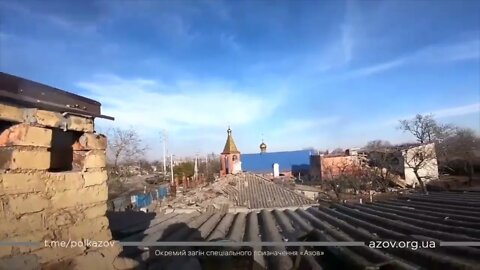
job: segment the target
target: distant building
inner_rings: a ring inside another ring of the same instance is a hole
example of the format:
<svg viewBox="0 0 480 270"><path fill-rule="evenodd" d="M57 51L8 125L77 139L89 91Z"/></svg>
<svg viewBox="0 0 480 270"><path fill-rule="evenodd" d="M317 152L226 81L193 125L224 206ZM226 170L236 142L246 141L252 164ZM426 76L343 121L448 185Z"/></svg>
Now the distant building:
<svg viewBox="0 0 480 270"><path fill-rule="evenodd" d="M230 127L227 131L227 139L222 153L221 154L221 168L220 175L222 176L230 174L235 174L244 171L253 173L273 176L274 172L274 165L275 163L275 171L277 171L280 177L281 175L289 176L293 175L298 176L299 174L302 176L308 175L310 166L309 161L311 150L290 151L276 152L267 152L267 146L263 140L259 146L260 150L259 153L241 154L234 141Z"/></svg>
<svg viewBox="0 0 480 270"><path fill-rule="evenodd" d="M401 177L405 182L405 184L410 185L418 184L417 178L414 171L414 167L418 167L418 175L423 179L425 183L439 178L438 167L438 163L435 150L435 143L430 143L428 144L409 144L368 151L362 151L365 153L369 160L370 165L383 168L388 168Z"/></svg>
<svg viewBox="0 0 480 270"><path fill-rule="evenodd" d="M278 170L280 175L292 175L296 176L299 174L303 176L308 174L310 166L309 161L311 151L309 150L288 151L278 152L266 152L266 144L265 147L265 152L262 148L260 153L243 154L242 159L243 170L246 171L259 174L270 174L273 176L275 164L275 170Z"/></svg>
<svg viewBox="0 0 480 270"><path fill-rule="evenodd" d="M311 180L330 180L338 177L344 174L348 174L352 175L358 172L364 164L363 156L359 155L356 150L351 149L347 149L344 153L336 154L319 154L310 156L310 172L309 172Z"/></svg>

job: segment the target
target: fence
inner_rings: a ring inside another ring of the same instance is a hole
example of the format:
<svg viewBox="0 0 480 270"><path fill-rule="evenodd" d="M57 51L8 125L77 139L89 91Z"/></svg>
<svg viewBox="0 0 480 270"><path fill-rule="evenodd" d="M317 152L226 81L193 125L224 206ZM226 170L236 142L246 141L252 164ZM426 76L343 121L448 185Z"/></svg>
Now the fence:
<svg viewBox="0 0 480 270"><path fill-rule="evenodd" d="M108 202L108 211L123 211L131 209L135 209L136 210L150 206L153 202L162 200L168 197L170 191L168 185L163 185L148 192L140 192L136 194L123 196L113 199Z"/></svg>

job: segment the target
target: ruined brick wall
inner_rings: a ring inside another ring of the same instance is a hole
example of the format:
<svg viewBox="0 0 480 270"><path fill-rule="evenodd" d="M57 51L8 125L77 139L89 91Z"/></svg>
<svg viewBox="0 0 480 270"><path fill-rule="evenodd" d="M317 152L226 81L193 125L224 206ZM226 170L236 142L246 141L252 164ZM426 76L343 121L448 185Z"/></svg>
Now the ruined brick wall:
<svg viewBox="0 0 480 270"><path fill-rule="evenodd" d="M94 121L88 118L35 109L30 109L0 104L0 240L11 242L43 242L47 240L78 240L87 239L101 241L112 239L108 220L105 215L107 207L106 203L108 194L106 164L106 136L94 134ZM0 246L0 269L13 269L21 264L21 269L122 269L117 257L120 250L118 244L113 248L55 248L38 246Z"/></svg>

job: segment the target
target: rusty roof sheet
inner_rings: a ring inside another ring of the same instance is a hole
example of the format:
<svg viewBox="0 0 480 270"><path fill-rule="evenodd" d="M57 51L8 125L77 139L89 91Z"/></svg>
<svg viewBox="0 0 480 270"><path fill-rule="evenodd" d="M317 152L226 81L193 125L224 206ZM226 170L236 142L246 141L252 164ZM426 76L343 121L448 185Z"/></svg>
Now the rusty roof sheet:
<svg viewBox="0 0 480 270"><path fill-rule="evenodd" d="M94 100L43 84L9 74L0 72L0 98L4 99L16 105L38 108L58 112L65 112L73 114L85 115L113 120L115 118L101 114L101 104Z"/></svg>
<svg viewBox="0 0 480 270"><path fill-rule="evenodd" d="M365 242L381 240L456 241L480 241L480 193L464 193L444 192L427 195L414 194L391 200L362 204L335 204L330 207L311 207L307 209L285 210L264 210L245 213L220 213L210 212L202 213L157 215L143 228L137 224L129 228L123 228L122 241L211 241L225 239L233 241L296 241L301 238L305 241L360 241ZM322 247L310 247L305 243L308 250L316 250L324 252L324 256L303 256L299 257L281 256L254 256L254 264L270 269L291 269L299 258L301 267L296 269L479 269L480 261L480 249L473 247L443 246L432 249L413 248L375 249L367 246L349 247L334 246ZM148 251L126 246L122 255L131 257L150 265L159 264L165 267L176 262L166 258L152 255L153 247ZM289 250L295 247L253 247L254 250L282 251ZM209 258L202 257L199 261L204 266ZM198 247L196 249L210 249Z"/></svg>

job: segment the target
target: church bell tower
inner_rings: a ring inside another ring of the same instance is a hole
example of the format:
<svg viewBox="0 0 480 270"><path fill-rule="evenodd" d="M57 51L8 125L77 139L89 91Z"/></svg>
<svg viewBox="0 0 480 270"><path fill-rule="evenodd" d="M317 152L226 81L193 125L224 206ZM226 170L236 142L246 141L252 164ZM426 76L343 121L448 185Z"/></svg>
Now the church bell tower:
<svg viewBox="0 0 480 270"><path fill-rule="evenodd" d="M232 131L229 126L227 133L227 139L222 153L221 154L221 159L220 161L221 165L221 169L220 174L222 176L230 174L234 174L242 172L241 168L240 153L236 146L232 135Z"/></svg>

